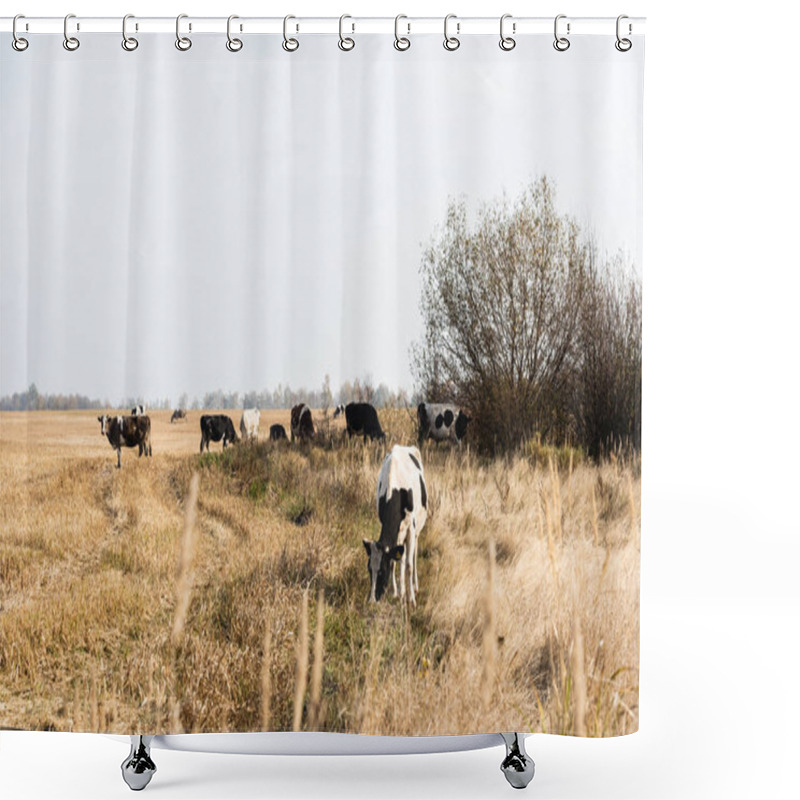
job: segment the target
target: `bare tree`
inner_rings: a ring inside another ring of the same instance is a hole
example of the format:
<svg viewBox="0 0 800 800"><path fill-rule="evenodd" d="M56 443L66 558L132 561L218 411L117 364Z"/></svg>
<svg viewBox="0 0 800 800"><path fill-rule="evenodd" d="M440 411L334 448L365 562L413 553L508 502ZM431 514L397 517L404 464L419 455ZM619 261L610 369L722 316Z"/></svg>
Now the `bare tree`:
<svg viewBox="0 0 800 800"><path fill-rule="evenodd" d="M575 415L579 428L578 435L592 456L597 457L619 446L631 446L639 450L641 443L642 318L641 284L637 276L618 258L609 264L600 264L593 258L589 267L577 343L579 367L575 398L576 402Z"/></svg>
<svg viewBox="0 0 800 800"><path fill-rule="evenodd" d="M552 184L544 177L528 186L518 197L484 205L471 223L464 201L451 203L444 223L424 255L421 268L424 340L412 350L412 367L421 395L429 401L454 401L472 411L474 436L485 450L510 449L536 435L550 441L582 443L593 455L624 440L638 447L640 439L641 377L641 289L638 281L625 273L621 258L599 266L595 248L571 218L558 212Z"/></svg>
<svg viewBox="0 0 800 800"><path fill-rule="evenodd" d="M581 240L576 223L556 211L552 186L544 177L527 188L518 199L483 206L474 225L469 225L465 202L451 202L443 228L425 254L422 265L422 313L425 329L423 343L412 352L412 367L423 394L430 400L454 400L471 409L476 420L476 433L483 446L509 448L538 432L547 435L563 433L568 423L569 409L566 392L573 378L575 338L589 250Z"/></svg>

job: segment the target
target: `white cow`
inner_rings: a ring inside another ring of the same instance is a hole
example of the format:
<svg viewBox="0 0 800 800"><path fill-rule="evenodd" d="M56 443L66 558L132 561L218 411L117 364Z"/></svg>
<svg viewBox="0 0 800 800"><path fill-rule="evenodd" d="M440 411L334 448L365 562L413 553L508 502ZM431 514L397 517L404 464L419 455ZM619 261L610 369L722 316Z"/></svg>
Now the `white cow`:
<svg viewBox="0 0 800 800"><path fill-rule="evenodd" d="M256 408L243 410L240 426L241 437L243 441L256 440L258 435L258 430L260 418L260 411Z"/></svg>
<svg viewBox="0 0 800 800"><path fill-rule="evenodd" d="M385 459L379 474L377 490L377 506L381 527L381 535L378 541L362 540L368 556L368 569L370 577L370 601L378 601L387 589L390 571L394 595L398 594L395 576L395 563L400 561L400 597L405 598L406 582L406 573L408 578L409 599L412 605L416 604L416 593L419 589L417 567L417 541L427 517L427 494L420 454L418 448L395 445Z"/></svg>

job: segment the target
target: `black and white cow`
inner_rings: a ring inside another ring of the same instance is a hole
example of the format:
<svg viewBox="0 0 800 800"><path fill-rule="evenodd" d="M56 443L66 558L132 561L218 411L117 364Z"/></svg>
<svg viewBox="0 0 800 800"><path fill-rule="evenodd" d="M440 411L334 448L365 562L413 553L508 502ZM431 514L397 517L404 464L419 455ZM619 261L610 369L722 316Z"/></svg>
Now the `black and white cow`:
<svg viewBox="0 0 800 800"><path fill-rule="evenodd" d="M287 436L286 431L283 425L279 424L273 424L270 428L269 433L269 437L271 441L276 441L287 440Z"/></svg>
<svg viewBox="0 0 800 800"><path fill-rule="evenodd" d="M140 404L135 406L135 407L131 409L131 416L142 416L146 415L146 405Z"/></svg>
<svg viewBox="0 0 800 800"><path fill-rule="evenodd" d="M339 404L334 413L334 419L344 412L346 423L347 434L351 438L356 435L363 435L365 443L368 438L372 440L385 440L385 434L381 427L376 410L370 403L359 403L351 402L345 406Z"/></svg>
<svg viewBox="0 0 800 800"><path fill-rule="evenodd" d="M175 409L171 416L170 422L174 423L179 420L186 420L186 410L181 408L182 409Z"/></svg>
<svg viewBox="0 0 800 800"><path fill-rule="evenodd" d="M377 495L377 506L381 527L380 537L377 541L363 540L368 559L368 570L370 578L370 601L378 601L387 590L390 572L394 594L398 594L394 568L396 563L400 561L400 598L405 598L406 576L408 572L409 599L412 605L416 605L416 593L419 589L417 567L417 547L418 539L427 518L427 492L419 450L415 447L395 445L385 459L378 478Z"/></svg>
<svg viewBox="0 0 800 800"><path fill-rule="evenodd" d="M444 441L450 441L460 444L467 432L467 426L471 419L458 406L447 404L419 403L417 411L419 425L418 440L420 446L426 439L430 438L437 442Z"/></svg>
<svg viewBox="0 0 800 800"><path fill-rule="evenodd" d="M150 433L151 427L150 418L145 415L117 416L103 415L96 417L101 425L101 435L106 436L112 448L116 450L118 459L117 467L121 469L121 447L138 447L138 455L152 456L152 447L150 441Z"/></svg>
<svg viewBox="0 0 800 800"><path fill-rule="evenodd" d="M315 433L311 410L306 404L299 404L294 406L291 410L290 425L292 442L296 439L305 440L313 438Z"/></svg>
<svg viewBox="0 0 800 800"><path fill-rule="evenodd" d="M200 421L201 433L200 454L204 449L209 450L209 443L212 441L217 442L221 440L223 444L223 451L228 443L235 443L238 441L232 420L229 416L221 414L214 415L202 415Z"/></svg>

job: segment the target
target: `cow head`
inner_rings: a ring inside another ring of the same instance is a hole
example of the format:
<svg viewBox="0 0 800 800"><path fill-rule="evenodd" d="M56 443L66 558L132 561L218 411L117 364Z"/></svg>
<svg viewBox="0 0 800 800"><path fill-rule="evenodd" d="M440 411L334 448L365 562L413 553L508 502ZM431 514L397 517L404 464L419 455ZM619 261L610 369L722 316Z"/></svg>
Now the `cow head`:
<svg viewBox="0 0 800 800"><path fill-rule="evenodd" d="M342 403L336 407L333 416L334 419L345 412L345 407Z"/></svg>
<svg viewBox="0 0 800 800"><path fill-rule="evenodd" d="M392 562L401 560L404 550L403 544L392 547L383 546L378 542L362 539L368 558L368 570L370 577L370 592L369 601L376 602L382 597L386 590L391 572Z"/></svg>
<svg viewBox="0 0 800 800"><path fill-rule="evenodd" d="M466 435L468 423L472 420L463 411L459 411L458 417L456 418L455 427L456 436L459 441Z"/></svg>
<svg viewBox="0 0 800 800"><path fill-rule="evenodd" d="M108 415L97 416L97 420L101 423L101 436L105 436L107 432L107 426L109 419Z"/></svg>

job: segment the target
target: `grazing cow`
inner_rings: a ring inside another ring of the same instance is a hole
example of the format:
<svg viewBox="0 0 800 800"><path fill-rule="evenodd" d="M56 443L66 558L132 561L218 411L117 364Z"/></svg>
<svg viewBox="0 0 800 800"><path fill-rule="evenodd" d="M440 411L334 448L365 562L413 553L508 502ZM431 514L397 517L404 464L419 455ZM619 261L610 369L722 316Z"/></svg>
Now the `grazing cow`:
<svg viewBox="0 0 800 800"><path fill-rule="evenodd" d="M260 411L256 408L243 410L242 416L240 422L240 427L241 437L243 441L253 440L257 440L260 417Z"/></svg>
<svg viewBox="0 0 800 800"><path fill-rule="evenodd" d="M315 434L311 410L306 404L298 404L291 409L291 420L290 424L292 441L296 439L305 440L313 438Z"/></svg>
<svg viewBox="0 0 800 800"><path fill-rule="evenodd" d="M409 599L412 605L416 604L415 592L419 590L417 567L417 541L427 517L427 492L419 450L415 447L395 445L385 459L378 478L377 495L377 507L382 530L378 541L363 540L368 559L368 570L370 577L370 601L378 601L387 589L390 569L395 597L397 593L394 565L400 561L400 598L405 598L406 571L408 575Z"/></svg>
<svg viewBox="0 0 800 800"><path fill-rule="evenodd" d="M235 443L238 441L232 420L226 415L219 414L215 415L202 415L200 420L201 434L200 452L202 454L204 447L208 452L210 441L218 442L222 439L223 451L228 443Z"/></svg>
<svg viewBox="0 0 800 800"><path fill-rule="evenodd" d="M186 420L186 409L177 409L173 411L170 421L172 424L179 420Z"/></svg>
<svg viewBox="0 0 800 800"><path fill-rule="evenodd" d="M444 404L420 403L417 410L419 425L418 441L420 445L429 437L437 442L444 441L455 442L459 444L466 434L468 423L472 420L461 409L454 405Z"/></svg>
<svg viewBox="0 0 800 800"><path fill-rule="evenodd" d="M121 447L138 447L138 455L152 456L152 447L150 441L150 434L151 426L150 419L147 415L115 416L103 415L96 417L101 425L101 435L106 436L110 444L117 452L118 461L117 466L121 469Z"/></svg>
<svg viewBox="0 0 800 800"><path fill-rule="evenodd" d="M350 403L345 406L339 405L334 413L334 419L342 413L345 413L347 434L351 438L355 435L363 435L365 443L368 437L372 440L380 439L385 441L385 434L380 425L376 409L370 403Z"/></svg>
<svg viewBox="0 0 800 800"><path fill-rule="evenodd" d="M131 411L131 416L142 416L146 415L146 405L140 404L134 407Z"/></svg>
<svg viewBox="0 0 800 800"><path fill-rule="evenodd" d="M287 435L284 426L280 424L274 424L270 426L269 437L271 441L276 441L287 440Z"/></svg>

